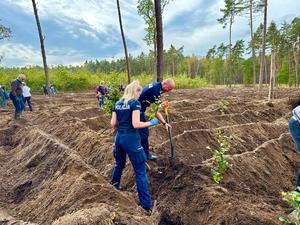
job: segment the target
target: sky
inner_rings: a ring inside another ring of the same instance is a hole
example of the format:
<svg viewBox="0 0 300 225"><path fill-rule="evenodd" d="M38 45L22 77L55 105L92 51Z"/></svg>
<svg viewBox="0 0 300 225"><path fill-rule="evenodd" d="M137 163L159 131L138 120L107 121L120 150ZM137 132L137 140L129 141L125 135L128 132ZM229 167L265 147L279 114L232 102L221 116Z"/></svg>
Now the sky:
<svg viewBox="0 0 300 225"><path fill-rule="evenodd" d="M105 59L109 60L125 56L120 33L116 4L116 0L36 0L40 20L45 38L45 46L48 65L82 65L86 60ZM184 55L190 55L205 56L208 49L223 42L228 43L228 29L224 29L216 20L222 16L220 9L224 7L224 0L173 0L165 9L163 15L164 37L164 48L168 49L172 43L177 48L184 46ZM0 66L6 67L36 65L42 65L42 61L38 36L35 19L33 14L32 1L28 0L0 0L0 23L12 30L12 38L0 41L0 55L4 56ZM129 53L135 57L143 51L147 52L152 47L147 46L143 39L145 35L145 24L142 18L138 15L136 7L138 0L120 0L123 25ZM300 0L269 0L268 17L268 22L274 20L278 25L285 21L289 22L295 17L300 15ZM235 22L233 26L233 41L240 39L249 40L249 28L247 16L235 18ZM262 15L255 15L255 29L262 20Z"/></svg>

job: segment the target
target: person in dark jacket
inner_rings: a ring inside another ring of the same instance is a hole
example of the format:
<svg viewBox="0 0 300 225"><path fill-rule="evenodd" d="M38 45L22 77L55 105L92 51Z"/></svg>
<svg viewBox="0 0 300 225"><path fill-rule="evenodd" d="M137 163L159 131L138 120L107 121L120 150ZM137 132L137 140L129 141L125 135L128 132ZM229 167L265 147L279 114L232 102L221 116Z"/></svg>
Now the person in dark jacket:
<svg viewBox="0 0 300 225"><path fill-rule="evenodd" d="M6 108L6 102L9 98L9 97L6 91L4 86L0 85L0 108Z"/></svg>
<svg viewBox="0 0 300 225"><path fill-rule="evenodd" d="M101 108L104 104L105 97L107 97L107 93L106 89L104 85L104 81L101 81L99 86L98 87L97 93L99 98L99 107Z"/></svg>
<svg viewBox="0 0 300 225"><path fill-rule="evenodd" d="M43 85L42 87L43 93L46 97L48 95L48 91L46 85Z"/></svg>
<svg viewBox="0 0 300 225"><path fill-rule="evenodd" d="M11 83L11 91L9 96L12 101L15 108L15 119L21 118L20 117L25 108L23 96L23 92L22 88L23 86L22 82L24 82L26 77L25 76L24 74L20 74L17 79L13 80Z"/></svg>
<svg viewBox="0 0 300 225"><path fill-rule="evenodd" d="M139 100L141 104L141 116L140 114L141 121L145 122L146 121L146 117L145 112L147 108L159 98L161 94L168 92L174 89L175 87L175 83L173 79L168 79L161 82L154 82L144 87L141 94L139 98ZM157 156L153 153L149 152L149 144L148 140L149 134L149 128L145 128L143 129L139 129L139 131L141 138L141 143L147 157L147 160L156 160ZM166 123L166 122L161 114L162 113L156 112L156 116L161 123L166 126L167 129L172 127L170 125Z"/></svg>

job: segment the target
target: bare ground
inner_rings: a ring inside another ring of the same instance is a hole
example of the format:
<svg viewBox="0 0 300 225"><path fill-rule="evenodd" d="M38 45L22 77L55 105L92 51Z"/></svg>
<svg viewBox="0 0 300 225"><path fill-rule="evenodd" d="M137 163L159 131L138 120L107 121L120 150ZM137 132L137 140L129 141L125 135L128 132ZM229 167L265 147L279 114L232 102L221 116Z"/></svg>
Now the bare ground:
<svg viewBox="0 0 300 225"><path fill-rule="evenodd" d="M157 204L155 211L150 217L139 207L135 191L134 176L129 161L122 179L124 191L116 191L110 184L110 176L114 161L112 152L113 144L113 132L109 125L109 117L97 111L93 93L73 94L62 94L53 98L46 98L42 96L33 96L34 113L26 112L21 120L15 121L12 117L12 109L10 104L8 110L0 112L0 224L41 224L64 225L78 224L82 225L105 224L142 224L165 225L200 224L217 225L280 224L278 217L289 213L291 209L281 198L281 192L292 190L295 182L295 175L300 163L300 158L294 150L294 145L288 132L287 123L290 113L287 103L288 97L299 96L299 91L295 89L279 89L272 107L266 104L266 90L262 92L249 88L242 89L221 89L177 90L166 97L171 103L171 115L176 153L176 159L171 161L168 159L169 141L165 128L160 125L151 129L150 142L159 158L156 162L149 162L150 191ZM218 147L215 133L218 129L231 136L231 148L226 157L231 165L220 185L214 184L211 180L210 170L213 166L211 155L205 146ZM231 103L223 114L218 107L218 102L224 98Z"/></svg>

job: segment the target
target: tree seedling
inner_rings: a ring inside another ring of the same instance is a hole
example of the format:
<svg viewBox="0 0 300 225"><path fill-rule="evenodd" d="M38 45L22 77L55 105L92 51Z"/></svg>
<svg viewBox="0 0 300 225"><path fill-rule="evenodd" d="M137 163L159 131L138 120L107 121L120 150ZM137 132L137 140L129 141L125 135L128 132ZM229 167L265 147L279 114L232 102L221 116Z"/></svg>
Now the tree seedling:
<svg viewBox="0 0 300 225"><path fill-rule="evenodd" d="M227 136L222 133L219 129L216 133L217 140L218 144L218 148L217 149L213 149L209 146L207 146L207 148L213 155L213 159L215 167L211 169L212 179L215 183L219 184L222 180L223 179L222 174L223 173L227 170L229 166L229 162L226 160L224 156L226 152L228 152L230 149L230 145L229 141L231 138L231 136Z"/></svg>
<svg viewBox="0 0 300 225"><path fill-rule="evenodd" d="M300 187L297 187L297 190L289 192L282 192L282 194L283 200L287 201L293 208L294 209L292 213L287 217L289 218L283 217L279 217L279 220L285 224L291 224L300 225Z"/></svg>
<svg viewBox="0 0 300 225"><path fill-rule="evenodd" d="M162 109L161 105L162 101L160 96L158 96L155 101L156 102L151 103L149 109L146 114L147 118L150 120L155 117L156 113L162 110Z"/></svg>
<svg viewBox="0 0 300 225"><path fill-rule="evenodd" d="M109 93L109 97L105 99L104 103L103 108L102 108L105 113L109 115L111 115L111 114L116 102L120 99L121 95L121 92L120 92L118 87L113 86L110 92Z"/></svg>
<svg viewBox="0 0 300 225"><path fill-rule="evenodd" d="M222 100L218 102L218 108L222 114L222 115L225 114L225 110L227 110L230 104L227 100Z"/></svg>

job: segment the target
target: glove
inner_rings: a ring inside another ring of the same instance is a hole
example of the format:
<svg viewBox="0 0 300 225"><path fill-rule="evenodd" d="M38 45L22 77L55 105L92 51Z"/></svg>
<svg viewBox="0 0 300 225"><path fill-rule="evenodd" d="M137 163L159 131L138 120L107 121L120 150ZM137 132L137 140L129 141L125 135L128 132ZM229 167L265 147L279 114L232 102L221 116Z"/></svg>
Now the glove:
<svg viewBox="0 0 300 225"><path fill-rule="evenodd" d="M154 126L158 124L158 119L155 117L149 121L151 126Z"/></svg>

